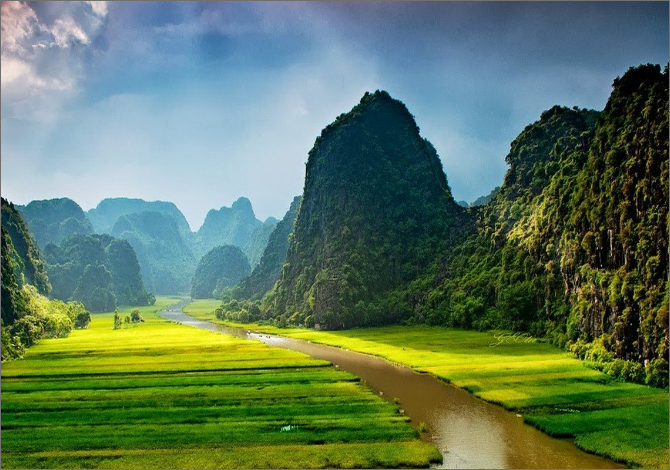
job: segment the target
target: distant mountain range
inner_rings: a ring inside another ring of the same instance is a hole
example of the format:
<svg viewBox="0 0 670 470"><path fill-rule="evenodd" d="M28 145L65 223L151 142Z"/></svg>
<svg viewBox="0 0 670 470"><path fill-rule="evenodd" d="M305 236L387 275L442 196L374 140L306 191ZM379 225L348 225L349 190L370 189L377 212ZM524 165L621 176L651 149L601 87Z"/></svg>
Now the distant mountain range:
<svg viewBox="0 0 670 470"><path fill-rule="evenodd" d="M48 244L60 245L64 240L75 235L105 234L127 241L135 251L140 267L143 283L147 290L155 294L173 294L190 292L192 279L199 261L205 254L217 247L231 245L240 249L253 269L258 264L278 220L272 217L262 222L256 218L250 200L241 197L230 206L210 210L201 228L196 232L192 232L186 218L174 203L165 201L149 201L127 198L110 198L102 200L96 207L85 213L75 201L67 198L33 201L25 206L16 205L31 230L40 249L44 250Z"/></svg>

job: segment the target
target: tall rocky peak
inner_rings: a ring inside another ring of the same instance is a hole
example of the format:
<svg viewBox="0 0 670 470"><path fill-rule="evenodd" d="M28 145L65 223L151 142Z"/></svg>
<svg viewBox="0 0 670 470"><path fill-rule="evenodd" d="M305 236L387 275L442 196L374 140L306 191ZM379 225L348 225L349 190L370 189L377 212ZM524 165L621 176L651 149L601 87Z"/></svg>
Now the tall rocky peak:
<svg viewBox="0 0 670 470"><path fill-rule="evenodd" d="M294 323L312 324L327 328L339 328L394 320L390 318L366 319L363 312L365 303L374 301L377 297L412 280L433 262L437 254L459 238L467 224L465 212L453 199L438 156L433 146L420 136L418 126L404 104L382 90L372 94L366 93L358 105L324 129L309 154L303 197L281 278L274 293L272 313Z"/></svg>
<svg viewBox="0 0 670 470"><path fill-rule="evenodd" d="M127 240L136 252L141 271L144 284L150 291L162 294L184 293L190 291L190 282L197 262L187 241L181 236L177 222L167 213L156 211L143 211L120 216L111 231L112 236Z"/></svg>
<svg viewBox="0 0 670 470"><path fill-rule="evenodd" d="M506 157L506 161L509 165L502 188L501 196L509 200L525 195L538 196L554 175L564 163L566 158L574 158L574 153L579 152L584 158L600 112L592 110L555 106L541 114L540 120L527 126L511 144L509 153Z"/></svg>
<svg viewBox="0 0 670 470"><path fill-rule="evenodd" d="M251 202L248 198L244 197L239 197L232 205L230 209L234 212L244 213L244 214L253 216L255 217L252 206ZM223 209L228 209L224 207Z"/></svg>
<svg viewBox="0 0 670 470"><path fill-rule="evenodd" d="M213 209L209 211L202 226L195 235L195 251L198 258L217 246L232 245L243 249L251 238L255 230L263 224L255 215L250 200L244 197L240 197L229 207L223 207L218 210Z"/></svg>

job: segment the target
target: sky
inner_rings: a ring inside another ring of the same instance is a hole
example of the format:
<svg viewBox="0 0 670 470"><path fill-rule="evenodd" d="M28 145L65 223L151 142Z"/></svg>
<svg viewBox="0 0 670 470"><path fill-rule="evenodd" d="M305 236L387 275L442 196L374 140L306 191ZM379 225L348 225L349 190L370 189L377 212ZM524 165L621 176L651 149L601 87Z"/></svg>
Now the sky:
<svg viewBox="0 0 670 470"><path fill-rule="evenodd" d="M294 196L302 193L307 155L321 129L356 105L365 92L383 89L406 104L424 135L437 149L455 199L471 201L501 184L506 170L505 158L513 138L554 104L603 110L615 78L637 64L669 62L668 2L501 2L267 2L8 2L1 6L1 190L3 197L21 205L35 199L70 197L87 210L108 196L173 201L184 213L193 230L198 230L208 210L231 205L240 195L250 198L258 218L282 217Z"/></svg>

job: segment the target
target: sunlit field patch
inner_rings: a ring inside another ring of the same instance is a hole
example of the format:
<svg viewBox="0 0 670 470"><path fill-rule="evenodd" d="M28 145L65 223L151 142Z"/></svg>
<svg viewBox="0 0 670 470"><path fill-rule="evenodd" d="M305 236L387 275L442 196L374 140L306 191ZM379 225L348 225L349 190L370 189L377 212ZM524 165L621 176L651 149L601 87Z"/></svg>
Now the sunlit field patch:
<svg viewBox="0 0 670 470"><path fill-rule="evenodd" d="M500 344L500 332L487 333L438 327L416 326L394 326L330 332L249 324L242 325L226 323L265 333L282 335L340 347L378 356L429 373L471 392L481 398L522 414L525 420L550 434L574 438L577 445L585 450L618 460L634 467L665 468L668 463L668 392L660 389L617 381L607 375L589 368L568 354L546 343L511 339ZM206 308L196 305L188 305L187 312L199 317Z"/></svg>
<svg viewBox="0 0 670 470"><path fill-rule="evenodd" d="M69 338L44 340L27 352L25 359L2 365L2 466L8 468L218 468L425 467L441 458L436 448L422 441L396 408L366 389L355 376L335 369L329 363L295 352L270 347L260 342L235 338L168 322L155 313L176 299L158 298L156 306L140 309L145 321L113 331L113 313L94 315L89 329L73 331ZM118 310L123 317L131 308Z"/></svg>

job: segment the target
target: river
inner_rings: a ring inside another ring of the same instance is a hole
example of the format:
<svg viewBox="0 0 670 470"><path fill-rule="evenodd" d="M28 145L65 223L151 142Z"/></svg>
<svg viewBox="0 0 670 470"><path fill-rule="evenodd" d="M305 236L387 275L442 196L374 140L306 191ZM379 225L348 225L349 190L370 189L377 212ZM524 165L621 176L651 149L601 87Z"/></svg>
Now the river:
<svg viewBox="0 0 670 470"><path fill-rule="evenodd" d="M393 364L380 358L343 349L285 337L255 333L195 319L183 312L182 308L189 301L183 301L158 312L163 318L191 326L247 339L259 340L269 345L302 352L315 358L328 360L341 369L360 377L368 387L389 401L398 398L402 409L416 429L421 421L427 425L427 432L422 434L422 438L435 444L443 455L443 463L439 468L616 468L626 468L609 460L581 451L569 440L553 438L524 423L521 417L498 406L488 403L461 389L443 382L431 375L418 373L407 367Z"/></svg>

